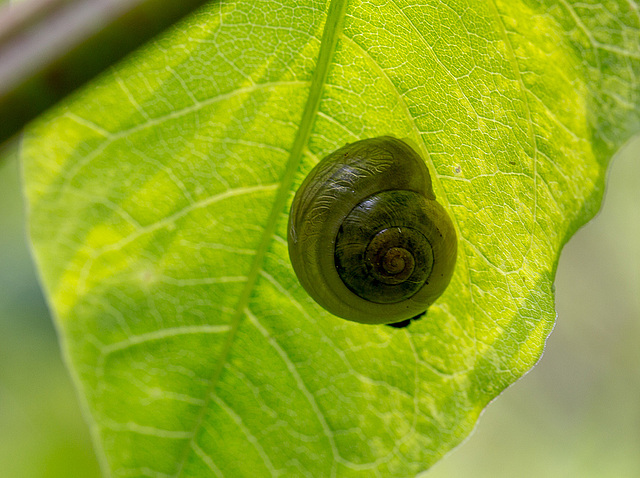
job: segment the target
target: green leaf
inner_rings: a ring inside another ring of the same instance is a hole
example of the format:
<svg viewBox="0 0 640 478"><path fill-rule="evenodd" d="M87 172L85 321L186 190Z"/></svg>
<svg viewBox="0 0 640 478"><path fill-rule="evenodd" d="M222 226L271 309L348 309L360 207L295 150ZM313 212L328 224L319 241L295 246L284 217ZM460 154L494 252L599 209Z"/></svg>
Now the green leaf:
<svg viewBox="0 0 640 478"><path fill-rule="evenodd" d="M534 365L554 324L553 281L560 249L577 228L591 218L600 206L607 162L617 147L639 129L640 16L633 0L597 2L541 1L360 2L288 1L216 2L77 95L75 99L34 125L24 141L23 154L34 251L72 373L81 392L106 473L111 476L409 476L426 469L469 434L484 406ZM354 324L329 315L308 297L291 271L286 244L287 211L295 189L318 160L347 142L385 134L409 138L419 145L431 171L438 200L451 212L459 235L459 259L451 286L423 319L404 329Z"/></svg>

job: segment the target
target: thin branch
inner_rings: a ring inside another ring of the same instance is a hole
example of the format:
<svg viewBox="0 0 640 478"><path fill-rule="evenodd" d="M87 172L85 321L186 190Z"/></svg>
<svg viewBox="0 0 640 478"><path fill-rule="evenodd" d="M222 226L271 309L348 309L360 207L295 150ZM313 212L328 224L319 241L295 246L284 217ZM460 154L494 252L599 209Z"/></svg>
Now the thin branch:
<svg viewBox="0 0 640 478"><path fill-rule="evenodd" d="M108 67L208 0L28 0L0 8L0 143L21 130L24 125L71 92Z"/></svg>

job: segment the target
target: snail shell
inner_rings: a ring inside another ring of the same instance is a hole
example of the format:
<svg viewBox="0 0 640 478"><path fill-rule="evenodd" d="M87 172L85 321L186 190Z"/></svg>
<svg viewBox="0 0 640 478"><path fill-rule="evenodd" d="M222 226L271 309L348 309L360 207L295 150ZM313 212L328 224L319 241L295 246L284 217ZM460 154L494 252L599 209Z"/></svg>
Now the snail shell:
<svg viewBox="0 0 640 478"><path fill-rule="evenodd" d="M423 312L444 292L453 274L457 251L457 238L452 222L444 208L435 200L429 172L421 156L406 142L389 136L359 140L333 152L317 164L305 179L296 194L291 207L288 231L289 256L299 281L312 298L330 313L348 320L370 324L394 323L413 317Z"/></svg>

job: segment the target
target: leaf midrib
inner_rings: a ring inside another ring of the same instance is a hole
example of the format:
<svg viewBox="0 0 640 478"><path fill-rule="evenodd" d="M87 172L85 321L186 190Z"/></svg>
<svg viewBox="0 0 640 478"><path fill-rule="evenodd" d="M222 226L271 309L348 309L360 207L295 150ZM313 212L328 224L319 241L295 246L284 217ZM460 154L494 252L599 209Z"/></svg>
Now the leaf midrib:
<svg viewBox="0 0 640 478"><path fill-rule="evenodd" d="M317 112L333 55L336 49L337 41L342 31L347 0L331 0L325 24L316 66L311 82L309 93L298 129L287 162L286 167L251 267L247 275L247 279L230 321L230 327L216 367L211 377L204 403L196 420L191 437L185 446L181 460L174 476L181 476L188 457L202 426L214 392L231 351L236 335L263 264L266 253L274 236L279 217L286 203L302 158L303 149L308 142Z"/></svg>

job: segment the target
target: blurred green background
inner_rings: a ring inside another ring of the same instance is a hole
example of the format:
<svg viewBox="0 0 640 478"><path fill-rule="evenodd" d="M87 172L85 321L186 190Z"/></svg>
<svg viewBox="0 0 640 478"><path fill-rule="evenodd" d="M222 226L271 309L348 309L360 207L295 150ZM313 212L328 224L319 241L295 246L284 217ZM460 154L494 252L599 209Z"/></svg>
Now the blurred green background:
<svg viewBox="0 0 640 478"><path fill-rule="evenodd" d="M69 377L63 365L55 331L41 292L27 245L24 206L22 198L17 152L15 144L0 153L0 439L0 478L100 477L87 426L82 419L78 402Z"/></svg>
<svg viewBox="0 0 640 478"><path fill-rule="evenodd" d="M640 477L640 259L640 137L628 144L612 163L604 206L598 217L579 232L566 247L561 258L556 283L558 322L539 365L490 405L481 418L473 435L432 469L423 478L490 477ZM0 478L98 477L100 473L71 383L62 363L55 332L40 290L26 241L24 209L20 189L18 157L14 146L0 153L0 370Z"/></svg>

